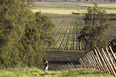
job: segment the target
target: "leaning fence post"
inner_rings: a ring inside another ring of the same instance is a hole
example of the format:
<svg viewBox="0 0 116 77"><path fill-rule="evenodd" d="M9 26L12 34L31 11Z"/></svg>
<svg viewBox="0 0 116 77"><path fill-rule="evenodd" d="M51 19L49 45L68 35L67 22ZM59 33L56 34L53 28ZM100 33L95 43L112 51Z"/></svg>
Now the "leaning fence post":
<svg viewBox="0 0 116 77"><path fill-rule="evenodd" d="M115 61L116 59L116 57L110 45L109 47L114 58Z"/></svg>
<svg viewBox="0 0 116 77"><path fill-rule="evenodd" d="M92 68L95 68L95 63L93 59L91 53L90 55L91 52L88 53L89 56L88 57L91 62Z"/></svg>
<svg viewBox="0 0 116 77"><path fill-rule="evenodd" d="M116 67L110 54L107 47L106 46L106 50L110 60L114 69L114 71L116 71Z"/></svg>
<svg viewBox="0 0 116 77"><path fill-rule="evenodd" d="M105 73L106 71L104 68L99 55L98 54L97 50L95 48L95 52L98 60L99 68L103 70Z"/></svg>
<svg viewBox="0 0 116 77"><path fill-rule="evenodd" d="M92 64L89 58L89 54L87 52L86 57L86 58L89 64L90 68L92 68Z"/></svg>
<svg viewBox="0 0 116 77"><path fill-rule="evenodd" d="M81 64L82 64L85 69L86 67L86 66L83 61L81 57L80 60L79 60Z"/></svg>
<svg viewBox="0 0 116 77"><path fill-rule="evenodd" d="M89 68L89 66L88 62L85 57L84 55L83 60L86 66L86 68Z"/></svg>
<svg viewBox="0 0 116 77"><path fill-rule="evenodd" d="M109 74L110 72L107 65L106 64L103 57L100 52L98 48L97 49L97 50L100 56L105 69L106 69Z"/></svg>
<svg viewBox="0 0 116 77"><path fill-rule="evenodd" d="M110 70L113 75L116 75L114 70L106 54L104 51L103 47L102 50L104 56L104 60L105 59L108 66Z"/></svg>
<svg viewBox="0 0 116 77"><path fill-rule="evenodd" d="M116 76L116 65L115 64L116 60L116 56L111 47L109 45L109 48L107 46L105 52L103 48L102 47L101 52L97 47L94 51L96 52L91 51L87 53L84 57L79 59L79 62L86 68L96 68L100 70L102 70L106 73L109 73L115 76ZM110 49L111 52L109 52L109 49Z"/></svg>
<svg viewBox="0 0 116 77"><path fill-rule="evenodd" d="M91 65L88 59L87 55L85 55L85 59L87 63L89 69L90 67L91 69Z"/></svg>
<svg viewBox="0 0 116 77"><path fill-rule="evenodd" d="M94 68L98 68L99 69L98 63L97 62L95 58L95 56L92 52L94 51L91 51L90 53L92 60L93 58Z"/></svg>
<svg viewBox="0 0 116 77"><path fill-rule="evenodd" d="M88 67L83 57L82 59L83 63L84 63L86 68L88 68Z"/></svg>

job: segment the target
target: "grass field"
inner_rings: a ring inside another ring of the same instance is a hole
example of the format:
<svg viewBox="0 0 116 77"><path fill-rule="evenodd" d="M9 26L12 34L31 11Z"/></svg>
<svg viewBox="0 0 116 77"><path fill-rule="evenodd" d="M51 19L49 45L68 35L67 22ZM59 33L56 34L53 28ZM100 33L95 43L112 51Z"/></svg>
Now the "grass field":
<svg viewBox="0 0 116 77"><path fill-rule="evenodd" d="M72 14L72 12L83 13L87 13L87 9L86 11L87 7L92 6L93 6L93 4L89 2L90 3L82 3L78 2L80 3L68 2L35 2L33 7L29 8L34 12L41 11L42 13L46 13L61 14ZM116 13L116 3L98 3L98 6L101 8L106 10L108 14L112 13Z"/></svg>
<svg viewBox="0 0 116 77"><path fill-rule="evenodd" d="M114 77L114 76L107 74L105 74L101 71L94 69L89 69L91 68L86 69L88 68L84 69L82 68L78 69L74 69L62 71L50 71L46 73L43 71L34 67L32 68L25 68L21 69L15 68L0 70L0 77Z"/></svg>

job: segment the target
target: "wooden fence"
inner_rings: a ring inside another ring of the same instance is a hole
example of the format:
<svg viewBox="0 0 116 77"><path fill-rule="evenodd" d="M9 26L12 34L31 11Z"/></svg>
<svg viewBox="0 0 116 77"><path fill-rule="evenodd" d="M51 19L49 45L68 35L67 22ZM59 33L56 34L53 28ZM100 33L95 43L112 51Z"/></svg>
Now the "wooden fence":
<svg viewBox="0 0 116 77"><path fill-rule="evenodd" d="M80 65L72 63L68 63L64 65L59 68L59 70L68 70L73 69L82 68L82 65Z"/></svg>
<svg viewBox="0 0 116 77"><path fill-rule="evenodd" d="M113 51L111 47L109 46L110 47L106 47L105 51L103 48L100 50L97 48L93 51L88 52L83 58L79 58L81 59L79 60L81 64L82 64L84 68L95 68L101 70L102 70L106 73L112 74L112 75L116 76L116 55Z"/></svg>

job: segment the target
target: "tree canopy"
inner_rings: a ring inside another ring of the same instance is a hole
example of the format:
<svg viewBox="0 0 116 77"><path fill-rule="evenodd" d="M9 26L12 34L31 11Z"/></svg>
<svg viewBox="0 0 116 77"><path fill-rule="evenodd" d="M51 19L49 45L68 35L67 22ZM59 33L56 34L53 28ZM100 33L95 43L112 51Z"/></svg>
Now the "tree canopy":
<svg viewBox="0 0 116 77"><path fill-rule="evenodd" d="M19 0L0 0L0 67L15 67L19 65L24 66L34 66L39 67L41 64L43 60L42 60L44 57L44 52L41 51L41 49L40 44L42 39L40 38L44 38L44 40L50 40L51 38L52 37L46 35L51 33L51 28L53 28L53 25L50 20L46 16L42 16L40 12L38 16L38 13L35 14L30 11L25 5L24 2L23 2ZM45 41L44 41L44 42L48 43Z"/></svg>
<svg viewBox="0 0 116 77"><path fill-rule="evenodd" d="M80 35L78 38L83 44L84 42L85 47L85 51L86 50L88 51L93 49L97 47L102 48L103 46L103 48L107 45L109 44L107 42L106 39L105 35L106 37L108 33L107 32L109 31L107 31L110 27L109 23L108 22L109 20L105 10L99 9L96 3L92 3L95 5L92 7L88 7L88 12L83 19L85 24L84 28L81 30Z"/></svg>

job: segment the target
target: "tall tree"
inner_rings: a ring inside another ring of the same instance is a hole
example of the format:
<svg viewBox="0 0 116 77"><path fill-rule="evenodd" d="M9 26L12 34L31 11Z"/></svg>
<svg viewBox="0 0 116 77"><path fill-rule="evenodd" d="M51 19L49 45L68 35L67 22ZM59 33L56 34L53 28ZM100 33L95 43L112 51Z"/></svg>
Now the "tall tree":
<svg viewBox="0 0 116 77"><path fill-rule="evenodd" d="M18 65L34 66L39 67L41 65L43 57L44 58L45 53L41 51L40 42L42 40L41 37L44 37L46 39L48 39L46 36L51 33L52 32L48 32L51 31L52 25L50 24L52 24L48 18L41 15L41 14L38 16L33 13L25 6L24 2L23 2L19 0L0 0L0 67L16 67ZM44 34L45 36L44 36L40 35L42 34L41 32L46 32ZM37 19L41 20L42 21L37 21ZM43 27L39 27L42 25L43 25Z"/></svg>
<svg viewBox="0 0 116 77"><path fill-rule="evenodd" d="M108 31L107 31L110 27L110 25L108 23L108 17L105 10L99 9L96 3L92 3L95 5L92 7L88 7L88 12L83 19L85 23L85 27L81 30L80 35L78 38L81 42L85 43L85 50L91 50L95 48L96 47L102 48L103 47L107 45L107 40L106 42L105 36L106 36Z"/></svg>
<svg viewBox="0 0 116 77"><path fill-rule="evenodd" d="M1 60L0 65L2 65L7 67L10 66L15 66L13 65L20 63L18 62L22 62L21 61L18 55L19 55L19 49L17 48L18 44L17 42L18 42L23 35L24 33L26 22L28 22L27 17L25 16L27 16L26 12L27 8L26 10L24 6L22 3L21 4L19 0L1 0L0 5L0 40L1 38L0 42L1 40L0 47L0 62Z"/></svg>

